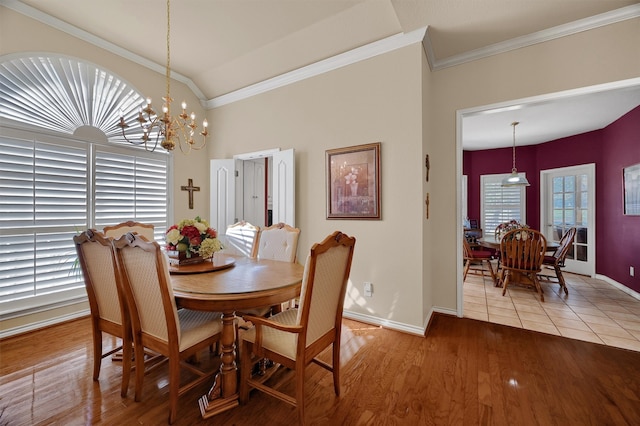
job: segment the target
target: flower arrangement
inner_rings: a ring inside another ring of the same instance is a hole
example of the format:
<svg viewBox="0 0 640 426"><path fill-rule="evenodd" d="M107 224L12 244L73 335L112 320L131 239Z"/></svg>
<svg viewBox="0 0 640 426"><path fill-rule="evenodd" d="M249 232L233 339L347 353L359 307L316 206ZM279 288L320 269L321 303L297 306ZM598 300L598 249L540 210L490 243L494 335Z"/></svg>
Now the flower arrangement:
<svg viewBox="0 0 640 426"><path fill-rule="evenodd" d="M171 226L167 231L166 236L167 243L166 248L169 253L173 252L184 253L184 257L189 258L200 256L205 259L212 257L214 253L221 250L224 247L217 237L217 231L209 226L209 223L197 216L195 219L183 219L176 225Z"/></svg>
<svg viewBox="0 0 640 426"><path fill-rule="evenodd" d="M526 229L530 227L526 224L522 224L516 220L509 220L511 221L502 223L496 227L495 232L495 236L497 240L501 239L504 235L511 231L515 229Z"/></svg>

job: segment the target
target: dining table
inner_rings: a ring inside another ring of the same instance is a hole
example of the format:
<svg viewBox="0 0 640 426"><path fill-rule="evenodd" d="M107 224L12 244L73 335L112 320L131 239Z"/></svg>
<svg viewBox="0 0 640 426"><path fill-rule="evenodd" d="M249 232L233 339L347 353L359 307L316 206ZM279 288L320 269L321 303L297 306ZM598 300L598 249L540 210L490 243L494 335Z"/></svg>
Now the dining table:
<svg viewBox="0 0 640 426"><path fill-rule="evenodd" d="M210 390L199 399L201 415L205 419L238 406L238 374L236 360L236 312L277 305L299 297L305 267L297 263L252 258L240 256L220 255L216 252L214 259L191 265L169 265L174 296L178 307L196 310L222 312L221 355L221 365Z"/></svg>

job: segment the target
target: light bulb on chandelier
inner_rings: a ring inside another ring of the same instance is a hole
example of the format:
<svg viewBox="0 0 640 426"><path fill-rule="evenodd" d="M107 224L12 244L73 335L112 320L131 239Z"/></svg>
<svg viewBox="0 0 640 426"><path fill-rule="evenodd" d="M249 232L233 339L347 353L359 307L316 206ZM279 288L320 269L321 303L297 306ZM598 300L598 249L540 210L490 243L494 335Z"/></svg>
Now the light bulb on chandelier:
<svg viewBox="0 0 640 426"><path fill-rule="evenodd" d="M128 142L137 145L144 145L145 149L152 152L157 148L159 141L161 147L168 151L173 151L178 145L182 152L188 153L192 150L198 150L204 148L208 131L208 123L206 119L202 122L202 131L198 134L202 136L200 144L196 144L194 137L199 126L195 123L196 113L186 114L187 103L183 101L181 105L183 111L175 118L171 116L171 105L173 101L170 95L170 78L171 74L170 63L170 0L167 0L167 42L166 79L166 94L163 98L162 115L157 115L152 106L152 98L146 98L146 106L138 109L137 121L143 133L140 140L132 140L126 136L126 129L130 127L125 121L123 111L120 112L120 119L116 126L121 128L123 138ZM156 134L153 141L151 136L154 131Z"/></svg>

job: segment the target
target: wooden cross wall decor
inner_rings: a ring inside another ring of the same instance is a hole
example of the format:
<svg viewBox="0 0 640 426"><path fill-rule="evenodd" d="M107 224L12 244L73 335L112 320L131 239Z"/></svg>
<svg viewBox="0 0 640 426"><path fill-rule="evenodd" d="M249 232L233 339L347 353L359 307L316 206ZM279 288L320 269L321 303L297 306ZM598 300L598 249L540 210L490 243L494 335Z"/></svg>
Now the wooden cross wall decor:
<svg viewBox="0 0 640 426"><path fill-rule="evenodd" d="M188 191L188 203L189 209L193 209L194 207L193 196L193 192L196 191L200 191L200 187L193 186L193 181L190 177L188 180L188 185L184 186L181 186L181 190L186 191Z"/></svg>

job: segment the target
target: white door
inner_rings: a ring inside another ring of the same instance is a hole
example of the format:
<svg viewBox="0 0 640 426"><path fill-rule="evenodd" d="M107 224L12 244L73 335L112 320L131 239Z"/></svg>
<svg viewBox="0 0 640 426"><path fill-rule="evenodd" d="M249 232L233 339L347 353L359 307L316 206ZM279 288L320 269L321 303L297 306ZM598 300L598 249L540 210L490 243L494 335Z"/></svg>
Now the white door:
<svg viewBox="0 0 640 426"><path fill-rule="evenodd" d="M231 159L215 159L210 161L210 224L217 230L220 235L224 235L227 226L236 223L235 208L235 181L236 177L235 160Z"/></svg>
<svg viewBox="0 0 640 426"><path fill-rule="evenodd" d="M273 165L272 169L273 189L273 224L283 222L295 228L295 154L293 149L279 151L273 154Z"/></svg>
<svg viewBox="0 0 640 426"><path fill-rule="evenodd" d="M577 166L541 171L541 227L546 238L551 241L559 241L566 230L572 227L577 228L573 246L566 258L565 271L591 276L595 276L595 164Z"/></svg>

